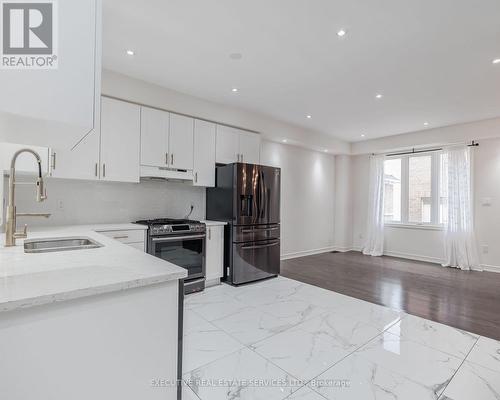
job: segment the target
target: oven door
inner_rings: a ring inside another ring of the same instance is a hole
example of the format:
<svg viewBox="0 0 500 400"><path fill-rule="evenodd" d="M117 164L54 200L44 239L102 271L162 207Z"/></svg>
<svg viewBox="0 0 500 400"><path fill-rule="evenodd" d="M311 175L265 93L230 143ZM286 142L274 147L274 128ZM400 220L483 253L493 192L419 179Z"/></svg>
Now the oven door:
<svg viewBox="0 0 500 400"><path fill-rule="evenodd" d="M187 280L205 277L205 248L206 234L202 235L165 236L159 237L151 237L150 244L149 253L164 260L186 269L189 275L185 278Z"/></svg>

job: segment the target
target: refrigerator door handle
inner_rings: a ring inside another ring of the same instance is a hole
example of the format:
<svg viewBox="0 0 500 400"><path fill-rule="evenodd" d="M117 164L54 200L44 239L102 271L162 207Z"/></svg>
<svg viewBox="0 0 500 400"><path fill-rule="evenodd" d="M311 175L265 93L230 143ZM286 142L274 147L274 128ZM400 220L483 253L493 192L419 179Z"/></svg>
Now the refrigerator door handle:
<svg viewBox="0 0 500 400"><path fill-rule="evenodd" d="M270 247L277 245L281 244L279 243L281 242L278 241L274 242L262 245L244 246L241 247L241 249L249 250L250 249L258 249Z"/></svg>

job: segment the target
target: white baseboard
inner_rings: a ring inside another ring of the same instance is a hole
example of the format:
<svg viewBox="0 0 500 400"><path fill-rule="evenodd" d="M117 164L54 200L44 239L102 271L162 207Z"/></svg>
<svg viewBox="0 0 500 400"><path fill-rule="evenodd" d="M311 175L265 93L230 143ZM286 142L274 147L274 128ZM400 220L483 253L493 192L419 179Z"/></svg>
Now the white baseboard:
<svg viewBox="0 0 500 400"><path fill-rule="evenodd" d="M437 257L433 257L414 254L401 252L387 251L385 251L384 254L386 256L396 257L401 258L419 261L441 264L443 263L443 260Z"/></svg>
<svg viewBox="0 0 500 400"><path fill-rule="evenodd" d="M484 272L485 271L499 273L500 273L500 266L490 265L486 264L482 264L481 266Z"/></svg>
<svg viewBox="0 0 500 400"><path fill-rule="evenodd" d="M281 255L281 260L284 260L296 258L312 255L334 251L337 249L333 246L329 247L328 247L316 249L297 252L284 254Z"/></svg>

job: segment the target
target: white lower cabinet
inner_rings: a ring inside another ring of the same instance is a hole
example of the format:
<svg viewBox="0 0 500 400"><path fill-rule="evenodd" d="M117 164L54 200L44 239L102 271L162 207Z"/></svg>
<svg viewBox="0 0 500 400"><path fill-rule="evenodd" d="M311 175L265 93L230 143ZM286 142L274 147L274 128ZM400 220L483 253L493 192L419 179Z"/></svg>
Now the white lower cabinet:
<svg viewBox="0 0 500 400"><path fill-rule="evenodd" d="M218 284L223 275L224 249L224 225L207 225L206 252L206 286L210 286Z"/></svg>
<svg viewBox="0 0 500 400"><path fill-rule="evenodd" d="M106 236L125 244L143 251L146 249L145 242L146 237L145 232L147 231L140 229L128 230L117 230L103 231L99 230L98 232Z"/></svg>

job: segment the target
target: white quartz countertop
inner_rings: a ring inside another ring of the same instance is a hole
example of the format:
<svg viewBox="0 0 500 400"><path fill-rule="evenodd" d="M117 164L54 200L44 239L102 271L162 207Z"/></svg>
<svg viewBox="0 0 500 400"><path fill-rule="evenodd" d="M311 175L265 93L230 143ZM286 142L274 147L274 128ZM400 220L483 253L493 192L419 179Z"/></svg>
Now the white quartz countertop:
<svg viewBox="0 0 500 400"><path fill-rule="evenodd" d="M133 224L107 224L105 225L94 225L40 228L29 231L27 239L80 236L86 236L100 243L103 247L93 249L43 253L24 253L23 240L18 239L16 247L4 247L4 234L0 234L0 312L111 292L146 286L183 278L187 276L187 270L121 243L98 232L116 230L147 229L145 226Z"/></svg>
<svg viewBox="0 0 500 400"><path fill-rule="evenodd" d="M217 221L203 220L202 223L205 223L206 226L220 226L228 224L226 223L228 222L221 221Z"/></svg>

